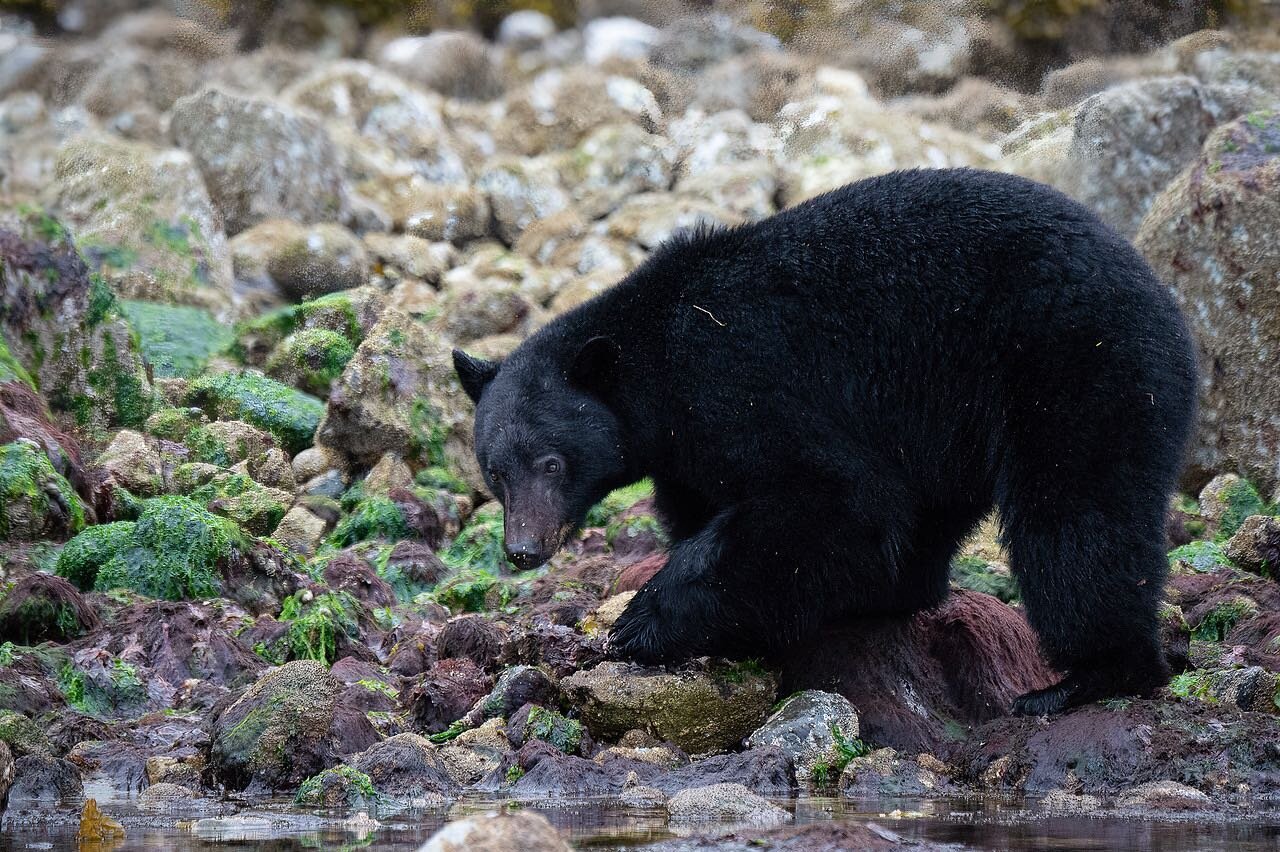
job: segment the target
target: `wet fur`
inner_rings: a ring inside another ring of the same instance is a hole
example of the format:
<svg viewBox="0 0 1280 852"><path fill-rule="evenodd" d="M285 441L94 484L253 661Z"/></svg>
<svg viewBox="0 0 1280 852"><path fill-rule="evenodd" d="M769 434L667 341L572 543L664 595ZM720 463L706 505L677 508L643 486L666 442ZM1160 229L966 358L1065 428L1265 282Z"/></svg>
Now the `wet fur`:
<svg viewBox="0 0 1280 852"><path fill-rule="evenodd" d="M676 238L615 287L554 321L521 345L481 387L480 421L516 423L529 440L608 454L607 467L571 499L575 513L614 485L650 475L673 537L669 563L637 595L612 631L611 646L621 656L657 663L703 654L769 654L806 636L825 620L933 608L947 594L949 565L960 541L995 508L1028 614L1049 662L1067 675L1060 685L1018 699L1015 711L1041 714L1110 695L1145 693L1168 680L1156 624L1166 569L1164 518L1193 420L1196 370L1190 339L1171 297L1133 248L1086 209L1047 187L1008 175L951 169L894 173L845 187L756 224ZM594 385L574 381L586 342L603 336L617 347L609 379ZM576 413L584 393L592 401L587 417ZM476 438L482 457L488 444L482 424Z"/></svg>

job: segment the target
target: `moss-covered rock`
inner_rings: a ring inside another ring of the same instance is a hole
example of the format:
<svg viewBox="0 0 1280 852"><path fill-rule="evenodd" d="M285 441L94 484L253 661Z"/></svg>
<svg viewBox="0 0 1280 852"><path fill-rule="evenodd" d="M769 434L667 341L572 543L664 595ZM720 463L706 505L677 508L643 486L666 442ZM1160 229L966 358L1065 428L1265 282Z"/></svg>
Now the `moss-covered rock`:
<svg viewBox="0 0 1280 852"><path fill-rule="evenodd" d="M1257 614L1259 610L1257 603L1251 598L1243 595L1238 595L1222 601L1206 612L1192 626L1192 639L1210 642L1224 642L1237 624Z"/></svg>
<svg viewBox="0 0 1280 852"><path fill-rule="evenodd" d="M43 573L35 573L18 581L0 600L0 641L14 642L23 645L35 645L45 641L68 641L96 628L100 622L95 612L84 600L74 586L65 579Z"/></svg>
<svg viewBox="0 0 1280 852"><path fill-rule="evenodd" d="M233 352L250 365L263 366L273 351L289 336L299 331L310 330L326 330L342 336L353 346L358 346L383 310L385 299L381 291L373 287L363 287L335 293L269 311L257 317L238 324L235 329L236 339Z"/></svg>
<svg viewBox="0 0 1280 852"><path fill-rule="evenodd" d="M516 582L486 570L475 568L466 568L457 572L439 584L430 594L430 599L446 607L454 614L466 612L491 612L505 610L520 594L520 584Z"/></svg>
<svg viewBox="0 0 1280 852"><path fill-rule="evenodd" d="M332 809L346 808L355 809L362 808L367 809L376 805L378 797L369 776L346 764L341 764L309 778L301 784L294 802L299 805Z"/></svg>
<svg viewBox="0 0 1280 852"><path fill-rule="evenodd" d="M392 542L411 537L413 533L400 507L389 498L374 496L359 503L353 512L338 523L330 539L333 545L341 548L361 541L380 540Z"/></svg>
<svg viewBox="0 0 1280 852"><path fill-rule="evenodd" d="M267 535L275 529L293 502L293 495L279 490L262 486L245 474L226 472L221 472L205 484L191 491L188 496L214 513L232 520L245 530L256 535Z"/></svg>
<svg viewBox="0 0 1280 852"><path fill-rule="evenodd" d="M166 463L154 439L140 433L125 429L117 433L95 462L95 466L109 475L111 483L125 489L136 496L147 497L158 496L166 492Z"/></svg>
<svg viewBox="0 0 1280 852"><path fill-rule="evenodd" d="M192 408L165 407L157 410L144 422L143 429L147 434L177 443L185 443L188 436L194 429L208 424L208 418L200 408Z"/></svg>
<svg viewBox="0 0 1280 852"><path fill-rule="evenodd" d="M153 409L153 393L132 331L120 313L116 297L104 279L90 271L60 223L35 210L28 210L18 230L0 229L0 332L13 359L22 365L53 410L78 426L100 429L115 425L139 426Z"/></svg>
<svg viewBox="0 0 1280 852"><path fill-rule="evenodd" d="M323 403L318 399L253 371L203 376L191 382L187 392L187 403L200 407L214 419L229 420L242 420L270 432L288 452L295 453L311 445L317 426L324 411Z"/></svg>
<svg viewBox="0 0 1280 852"><path fill-rule="evenodd" d="M275 250L267 257L266 271L285 295L295 301L362 286L370 271L368 256L360 239L343 226L332 223L322 223L306 227L302 227L275 246Z"/></svg>
<svg viewBox="0 0 1280 852"><path fill-rule="evenodd" d="M452 366L450 345L423 325L397 310L388 309L360 346L339 379L332 386L324 420L316 436L323 445L339 448L361 463L372 467L386 452L394 452L413 467L443 466L477 487L483 484L473 455L473 407L460 386Z"/></svg>
<svg viewBox="0 0 1280 852"><path fill-rule="evenodd" d="M267 361L266 372L275 379L322 398L327 397L331 383L340 375L356 351L352 343L345 335L326 329L316 328L298 331L286 338Z"/></svg>
<svg viewBox="0 0 1280 852"><path fill-rule="evenodd" d="M341 686L322 663L304 659L267 671L250 689L211 718L208 772L212 780L234 790L295 790L308 778L336 764L343 756L364 750L379 738L363 713L336 702Z"/></svg>
<svg viewBox="0 0 1280 852"><path fill-rule="evenodd" d="M33 753L52 753L52 747L42 728L38 723L24 715L8 709L0 709L0 742L6 743L16 758Z"/></svg>
<svg viewBox="0 0 1280 852"><path fill-rule="evenodd" d="M566 717L555 710L533 705L524 717L520 734L523 742L536 739L549 743L567 754L576 754L580 752L583 742L584 730L581 722ZM518 720L513 717L512 726Z"/></svg>
<svg viewBox="0 0 1280 852"><path fill-rule="evenodd" d="M284 652L285 658L293 660L315 660L329 665L339 658L339 650L360 639L359 620L363 610L359 601L345 591L327 592L317 595L305 590L286 599L279 620L288 624Z"/></svg>
<svg viewBox="0 0 1280 852"><path fill-rule="evenodd" d="M167 496L144 501L137 522L122 522L92 527L70 542L59 555L56 571L83 589L93 588L102 591L120 588L131 589L147 596L172 600L215 597L223 588L220 572L227 560L246 549L247 545L239 529L234 523L211 513L196 502L181 496Z"/></svg>
<svg viewBox="0 0 1280 852"><path fill-rule="evenodd" d="M56 179L47 192L50 205L72 226L78 247L90 262L123 297L165 303L196 305L221 313L231 305L232 270L221 219L215 211L196 164L188 153L105 136L77 136L64 145L57 156Z"/></svg>
<svg viewBox="0 0 1280 852"><path fill-rule="evenodd" d="M56 471L44 451L32 441L20 439L0 447L0 541L31 541L39 539L64 539L79 532L85 526L85 510L80 498L67 480Z"/></svg>
<svg viewBox="0 0 1280 852"><path fill-rule="evenodd" d="M775 699L776 685L773 676L753 664L739 663L670 672L615 662L606 662L562 680L561 686L570 702L580 710L583 721L597 736L612 740L633 729L644 730L693 754L734 748L764 721Z"/></svg>
<svg viewBox="0 0 1280 852"><path fill-rule="evenodd" d="M1202 490L1199 496L1200 513L1208 521L1216 526L1215 540L1221 542L1231 537L1249 516L1267 513L1268 507L1252 483L1234 474L1222 474L1210 481Z"/></svg>
<svg viewBox="0 0 1280 852"><path fill-rule="evenodd" d="M229 348L235 339L231 330L205 309L149 302L125 300L120 303L122 312L138 335L142 355L151 366L155 377L191 377L199 374L211 356L219 354Z"/></svg>

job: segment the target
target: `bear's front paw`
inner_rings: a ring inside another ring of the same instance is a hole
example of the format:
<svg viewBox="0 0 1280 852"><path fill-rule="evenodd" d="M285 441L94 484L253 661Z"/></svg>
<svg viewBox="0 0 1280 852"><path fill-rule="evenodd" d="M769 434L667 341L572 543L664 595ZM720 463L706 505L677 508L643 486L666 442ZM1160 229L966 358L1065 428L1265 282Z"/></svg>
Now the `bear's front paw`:
<svg viewBox="0 0 1280 852"><path fill-rule="evenodd" d="M667 637L662 617L654 603L655 594L645 595L643 589L630 603L611 629L606 642L605 651L608 658L618 660L629 660L645 664L655 664L679 660L679 652Z"/></svg>

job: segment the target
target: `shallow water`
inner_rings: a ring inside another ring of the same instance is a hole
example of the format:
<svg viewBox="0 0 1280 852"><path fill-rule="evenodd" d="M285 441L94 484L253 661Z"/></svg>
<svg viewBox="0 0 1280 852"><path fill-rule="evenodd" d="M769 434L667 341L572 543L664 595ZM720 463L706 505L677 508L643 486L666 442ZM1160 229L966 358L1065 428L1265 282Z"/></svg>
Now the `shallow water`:
<svg viewBox="0 0 1280 852"><path fill-rule="evenodd" d="M1192 815L1182 819L1156 821L1114 817L1040 816L1028 803L1008 799L947 800L892 799L857 801L829 798L801 798L776 802L794 813L797 825L830 820L872 821L904 837L964 845L979 849L1022 850L1188 850L1258 852L1280 849L1280 811L1234 820L1218 815ZM105 812L125 825L127 836L120 844L77 847L78 802L43 808L10 809L0 827L0 850L75 850L100 852L134 850L259 850L348 849L414 850L447 820L514 804L490 799L465 797L448 810L375 815L383 825L371 834L342 824L349 814L301 813L281 802L247 808L216 822L199 822L189 817L142 814L128 798L102 802ZM629 810L609 801L581 800L569 802L527 802L570 836L576 848L596 850L630 850L696 833L712 833L733 828L727 825L670 826L663 811Z"/></svg>

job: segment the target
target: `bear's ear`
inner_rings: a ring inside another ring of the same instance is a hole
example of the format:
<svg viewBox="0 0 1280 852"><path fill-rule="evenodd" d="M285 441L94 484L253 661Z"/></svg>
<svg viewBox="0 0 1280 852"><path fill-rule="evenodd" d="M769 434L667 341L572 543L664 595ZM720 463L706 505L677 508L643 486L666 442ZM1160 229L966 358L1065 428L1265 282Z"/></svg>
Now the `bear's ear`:
<svg viewBox="0 0 1280 852"><path fill-rule="evenodd" d="M453 349L452 354L454 366L463 388L474 403L478 402L486 386L495 376L499 368L499 363L473 357L459 349Z"/></svg>
<svg viewBox="0 0 1280 852"><path fill-rule="evenodd" d="M616 382L621 354L619 346L613 339L605 336L597 336L587 341L576 354L569 373L569 380L578 387L593 393L603 393L611 389Z"/></svg>

